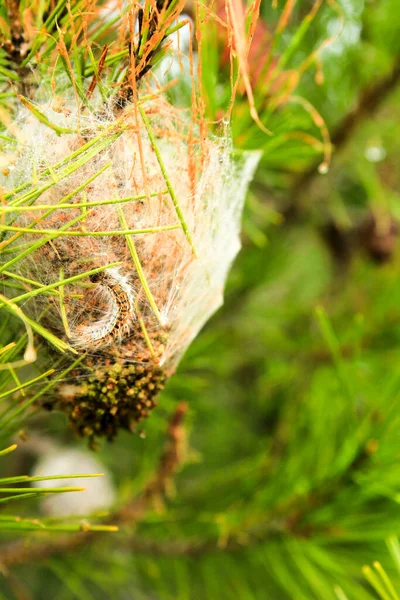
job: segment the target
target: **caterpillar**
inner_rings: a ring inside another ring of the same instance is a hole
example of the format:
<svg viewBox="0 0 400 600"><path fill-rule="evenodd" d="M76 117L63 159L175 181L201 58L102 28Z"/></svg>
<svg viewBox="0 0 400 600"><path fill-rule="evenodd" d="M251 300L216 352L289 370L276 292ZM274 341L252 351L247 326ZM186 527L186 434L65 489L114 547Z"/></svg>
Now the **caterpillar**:
<svg viewBox="0 0 400 600"><path fill-rule="evenodd" d="M97 283L106 294L108 309L103 317L97 321L86 325L81 325L74 331L72 338L72 342L75 346L95 349L109 346L116 341L120 341L129 330L132 321L135 317L134 310L134 294L127 277L121 274L117 268L111 268L106 271L95 274L90 277L91 283Z"/></svg>

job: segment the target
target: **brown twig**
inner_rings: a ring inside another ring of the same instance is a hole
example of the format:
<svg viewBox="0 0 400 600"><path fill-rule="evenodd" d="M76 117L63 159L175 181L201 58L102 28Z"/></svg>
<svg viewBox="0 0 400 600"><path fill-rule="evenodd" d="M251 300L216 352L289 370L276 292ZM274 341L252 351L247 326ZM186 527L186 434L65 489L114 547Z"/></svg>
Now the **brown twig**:
<svg viewBox="0 0 400 600"><path fill-rule="evenodd" d="M173 478L183 463L186 457L186 433L184 425L184 419L188 406L184 403L180 403L172 416L168 427L165 447L160 459L158 469L139 497L123 506L120 510L110 517L113 524L121 526L128 525L143 519L148 508L155 504L159 505L168 490ZM83 532L61 537L54 540L41 543L29 542L25 540L10 543L0 546L0 570L6 571L8 567L15 566L34 561L40 561L54 555L68 553L87 545L94 540L98 541L99 537L105 534L90 532Z"/></svg>
<svg viewBox="0 0 400 600"><path fill-rule="evenodd" d="M139 5L132 9L130 15L130 26L131 32L129 46L129 65L124 79L121 84L119 93L118 104L123 105L135 96L137 86L144 76L153 66L154 57L163 50L163 44L168 37L168 31L185 8L185 0L179 0L170 12L171 0L157 0L147 4L143 7ZM134 32L137 26L138 30L136 44Z"/></svg>
<svg viewBox="0 0 400 600"><path fill-rule="evenodd" d="M28 49L25 43L23 28L21 22L19 10L19 0L5 0L5 5L7 10L10 28L10 38L3 41L2 46L12 60L19 64L26 55Z"/></svg>
<svg viewBox="0 0 400 600"><path fill-rule="evenodd" d="M137 501L130 505L129 504L119 513L120 523L125 523L142 518L147 508L153 505L159 506L163 499L167 494L172 482L173 478L185 459L186 453L186 433L184 425L184 420L187 410L187 405L181 402L170 420L167 432L167 441L163 452L160 459L158 468L153 479L147 484L142 494Z"/></svg>
<svg viewBox="0 0 400 600"><path fill-rule="evenodd" d="M391 72L386 76L381 79L374 85L366 89L362 92L356 105L343 119L333 133L331 137L331 142L335 149L333 156L335 158L340 150L344 148L351 138L356 129L363 123L366 118L374 114L392 91L394 91L400 82L400 60L397 60ZM306 171L299 176L295 181L292 187L292 199L286 212L286 217L291 217L296 215L301 211L303 200L308 194L309 190L315 179L319 174L318 168L320 161L317 161Z"/></svg>

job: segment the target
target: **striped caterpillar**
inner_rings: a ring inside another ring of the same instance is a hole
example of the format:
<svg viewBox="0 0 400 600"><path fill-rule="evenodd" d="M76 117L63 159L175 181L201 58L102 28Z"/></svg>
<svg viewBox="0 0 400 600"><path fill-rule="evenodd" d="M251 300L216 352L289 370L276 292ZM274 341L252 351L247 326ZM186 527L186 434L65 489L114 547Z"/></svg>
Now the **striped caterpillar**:
<svg viewBox="0 0 400 600"><path fill-rule="evenodd" d="M127 278L116 268L111 268L106 271L95 274L90 277L91 283L98 283L106 295L108 309L105 315L97 321L86 325L80 325L76 330L73 335L72 341L75 346L95 349L109 346L116 341L120 342L123 337L129 330L132 321L135 317L134 310L134 297L132 288Z"/></svg>

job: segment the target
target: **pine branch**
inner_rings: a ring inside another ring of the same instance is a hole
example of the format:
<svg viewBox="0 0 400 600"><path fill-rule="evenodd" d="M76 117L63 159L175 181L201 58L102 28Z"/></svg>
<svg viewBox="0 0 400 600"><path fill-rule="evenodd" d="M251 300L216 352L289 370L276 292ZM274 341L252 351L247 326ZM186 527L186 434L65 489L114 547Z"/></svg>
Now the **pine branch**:
<svg viewBox="0 0 400 600"><path fill-rule="evenodd" d="M134 98L137 92L137 87L143 78L163 55L163 44L170 34L181 28L184 24L173 25L185 7L185 0L150 0L146 0L145 4L136 8L137 14L132 10L130 15L131 19L131 34L128 46L129 65L124 78L121 84L118 101L118 106L123 106ZM138 30L137 42L134 40L133 27L132 21L137 22Z"/></svg>
<svg viewBox="0 0 400 600"><path fill-rule="evenodd" d="M373 451L368 444L361 448L343 474L327 480L304 496L294 496L272 511L267 520L249 528L239 530L237 534L221 539L217 538L199 539L180 539L160 540L131 536L124 546L131 550L158 556L198 556L218 552L234 552L263 545L268 541L291 537L302 539L324 536L329 539L332 534L329 527L320 526L314 527L307 522L310 513L329 505L331 498L336 496L344 489L352 488L355 494L358 486L354 482L356 473L364 469ZM141 496L137 499L126 504L115 514L110 516L110 521L121 527L140 522L144 519L146 511L155 505L159 505L165 495L174 476L181 467L186 455L185 448L185 440L186 436L183 421L187 408L185 404L179 404L170 421L167 433L167 440L154 478L150 480ZM0 547L0 566L7 567L20 565L29 561L39 561L56 554L70 553L93 542L98 542L99 534L86 533L58 539L49 543L35 544L27 547L26 543L17 542ZM335 540L340 543L340 538L335 534Z"/></svg>
<svg viewBox="0 0 400 600"><path fill-rule="evenodd" d="M375 84L362 91L356 105L342 120L334 131L331 137L331 142L334 148L333 161L337 159L338 155L352 138L356 130L371 116L378 110L392 92L396 89L400 82L400 61L398 58L394 66L389 74L381 79ZM292 186L291 199L288 206L285 210L285 219L290 222L294 218L302 213L304 206L309 204L309 192L315 180L320 178L320 173L318 169L320 162L318 159L309 169L304 172L297 178Z"/></svg>
<svg viewBox="0 0 400 600"><path fill-rule="evenodd" d="M13 61L18 65L22 62L26 55L29 47L25 42L23 28L21 22L19 8L20 0L5 0L5 5L8 15L10 31L10 35L9 39L4 39L2 44L2 46L12 61Z"/></svg>

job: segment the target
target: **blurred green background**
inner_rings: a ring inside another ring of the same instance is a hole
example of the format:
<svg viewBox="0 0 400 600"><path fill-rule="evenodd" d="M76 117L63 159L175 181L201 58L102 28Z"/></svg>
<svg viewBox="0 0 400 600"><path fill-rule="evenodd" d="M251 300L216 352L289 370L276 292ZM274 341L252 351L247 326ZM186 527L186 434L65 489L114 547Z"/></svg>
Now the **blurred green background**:
<svg viewBox="0 0 400 600"><path fill-rule="evenodd" d="M277 61L297 41L284 69L296 69L329 35L338 37L320 52L323 82L316 82L314 65L304 73L294 94L308 100L326 123L334 144L332 162L326 174L319 174L320 149L304 141L304 134L321 138L320 131L301 104L289 101L270 112L277 92L265 89L262 76L255 88L261 120L274 134L267 137L250 118L244 95L237 100L231 125L236 147L263 150L262 160L249 194L244 217L243 248L230 275L224 305L195 340L159 400L159 407L143 426L145 436L122 435L110 446L103 446L97 456L111 474L120 504L132 493L137 493L155 470L162 451L168 419L180 401L187 402L188 453L166 502L117 534L99 534L82 547L22 561L24 565L6 568L0 582L0 598L69 600L77 599L310 600L394 600L400 598L400 432L400 256L398 250L398 224L400 216L400 89L400 7L397 0L339 0L340 9L324 2L301 40L297 38L314 3L306 0L296 3L289 23L273 48ZM228 67L217 60L215 31L208 32L215 46L203 42L203 60L208 69L204 84L210 113L215 115L229 94ZM38 415L25 428L36 436L55 439L59 445L86 448L66 431L62 415ZM274 32L285 3L274 7L266 0L260 5L266 31ZM19 473L29 470L33 458L17 452L6 468ZM378 567L361 570L375 561L381 563L392 583L386 585ZM32 506L6 508L32 514ZM268 44L259 50L268 55Z"/></svg>

